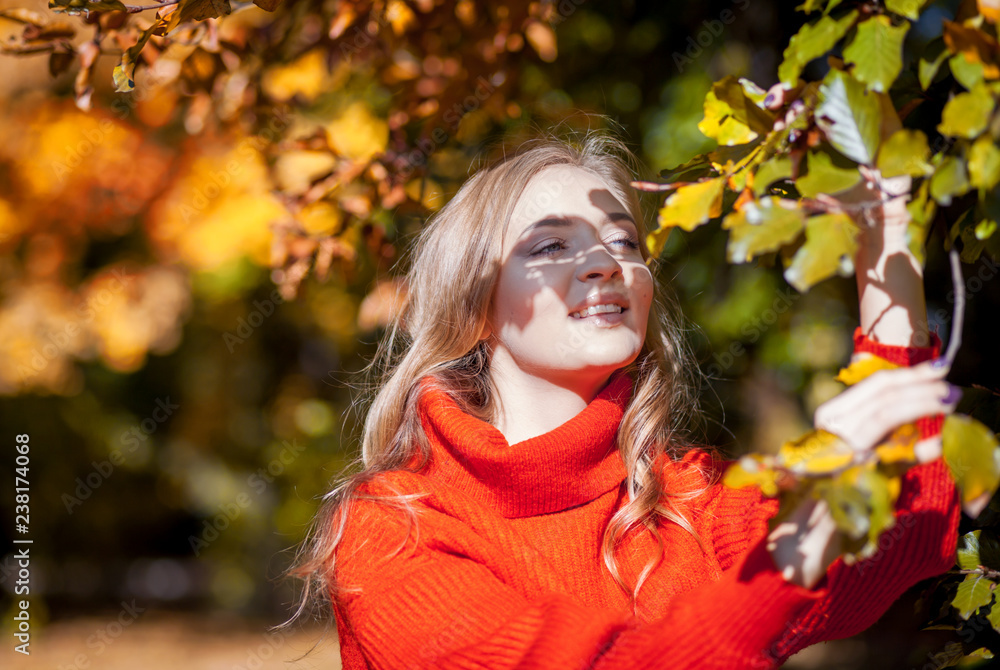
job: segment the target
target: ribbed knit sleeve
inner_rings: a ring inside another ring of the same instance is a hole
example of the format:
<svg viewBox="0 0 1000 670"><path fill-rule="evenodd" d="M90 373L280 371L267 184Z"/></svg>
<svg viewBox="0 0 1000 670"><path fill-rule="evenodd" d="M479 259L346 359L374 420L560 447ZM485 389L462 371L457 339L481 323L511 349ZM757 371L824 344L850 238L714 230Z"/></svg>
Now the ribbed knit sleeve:
<svg viewBox="0 0 1000 670"><path fill-rule="evenodd" d="M476 542L455 520L434 510L433 503L421 508L419 532L408 534L400 512L366 501L355 508L337 556L339 579L343 587L360 588L360 592L345 594L339 602L338 623L349 626L359 668L564 669L724 668L772 666L760 652L783 638L788 620L804 607L814 603L824 594L787 583L778 573L762 544L743 556L719 581L710 582L672 599L667 616L644 624L624 611L588 606L565 594L551 592L528 598L471 555ZM352 670L349 653L345 653L345 670Z"/></svg>
<svg viewBox="0 0 1000 670"><path fill-rule="evenodd" d="M954 564L960 508L955 484L943 460L914 466L904 475L898 500L895 525L884 533L879 540L879 551L871 558L848 567L840 558L831 565L818 587L825 591L825 596L789 622L785 634L765 651L768 661L782 662L798 650L820 641L849 637L869 627L911 586L921 580L947 571ZM767 529L760 525L777 512L776 500L764 499L757 489L725 490L716 500L711 511L717 519L714 534L716 553L723 567L753 544ZM938 356L941 342L934 334L931 347L895 347L872 342L858 329L855 334L855 352L875 355L902 366L917 364ZM921 432L926 437L940 432L941 417L928 417L920 421Z"/></svg>

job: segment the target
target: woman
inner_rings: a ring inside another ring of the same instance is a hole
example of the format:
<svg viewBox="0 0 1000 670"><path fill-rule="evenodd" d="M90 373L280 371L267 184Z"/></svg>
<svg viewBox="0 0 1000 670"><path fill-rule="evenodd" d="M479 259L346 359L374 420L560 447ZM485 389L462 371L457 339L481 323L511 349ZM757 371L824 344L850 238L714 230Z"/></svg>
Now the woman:
<svg viewBox="0 0 1000 670"><path fill-rule="evenodd" d="M874 558L849 567L836 558L833 522L822 503L804 507L768 535L767 521L778 509L756 489L729 490L718 483L726 463L689 443L687 425L697 412L697 368L646 266L645 235L625 145L603 133L589 133L579 148L552 138L530 143L472 176L424 230L415 252L406 307L384 341L385 377L367 415L363 440L363 470L330 493L299 574L333 602L345 668L768 668L813 642L852 635L872 624L908 586L952 567L958 516L956 489L940 457L940 416L953 410L958 396L943 380L946 370L924 363L940 353L936 334L930 347L911 346L927 335L920 269L905 245L902 198L885 204L886 220L863 233L857 261L862 323L855 337L855 356L876 355L910 367L874 375L819 408L816 423L865 451L898 425L920 419L924 460L905 476L897 511L900 529Z"/></svg>

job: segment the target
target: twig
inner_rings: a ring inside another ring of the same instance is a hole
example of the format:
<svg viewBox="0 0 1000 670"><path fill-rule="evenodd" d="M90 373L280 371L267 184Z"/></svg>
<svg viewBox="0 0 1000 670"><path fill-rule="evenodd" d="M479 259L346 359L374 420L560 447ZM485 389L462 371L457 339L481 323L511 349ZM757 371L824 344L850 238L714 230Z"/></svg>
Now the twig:
<svg viewBox="0 0 1000 670"><path fill-rule="evenodd" d="M953 245L949 253L955 300L955 313L948 345L945 355L949 371L957 354L961 341L965 307L965 284L961 268L959 254Z"/></svg>
<svg viewBox="0 0 1000 670"><path fill-rule="evenodd" d="M981 575L990 579L1000 579L1000 571L994 570L981 565L977 568L973 569L962 569L957 572L960 574L974 574Z"/></svg>

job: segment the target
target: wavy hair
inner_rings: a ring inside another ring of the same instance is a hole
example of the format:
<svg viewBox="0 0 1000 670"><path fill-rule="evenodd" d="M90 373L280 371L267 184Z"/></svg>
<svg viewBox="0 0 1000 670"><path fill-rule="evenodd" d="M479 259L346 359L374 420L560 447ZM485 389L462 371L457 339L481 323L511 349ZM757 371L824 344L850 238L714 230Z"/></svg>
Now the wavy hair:
<svg viewBox="0 0 1000 670"><path fill-rule="evenodd" d="M431 217L414 244L405 305L388 329L369 368L375 380L364 423L359 471L345 478L324 497L322 507L290 573L305 581L301 600L292 622L321 594L334 600L342 591L336 580L335 550L342 539L352 500L376 500L404 511L413 529L416 522L412 495L372 497L358 488L382 472L404 469L419 472L432 455L417 412L422 379L429 378L435 386L449 393L463 410L488 422L496 417L497 399L490 372L488 343L480 337L487 319L500 266L502 238L519 197L535 175L551 165L571 165L590 171L605 182L639 225L640 240L645 240L646 227L638 192L629 185L642 166L624 142L608 130L588 130L565 138L550 130L539 134L471 175L451 200ZM679 503L705 490L669 490L652 465L661 454L676 461L690 446L700 412L697 402L704 380L687 341L676 299L662 286L656 288L644 344L637 359L623 370L634 379L634 393L620 424L616 442L626 468L626 501L607 522L602 541L602 560L619 587L628 595L634 612L641 584L664 558L664 542L657 529L661 518L677 524L701 541ZM614 549L632 531L644 528L656 538L658 550L631 585L622 577Z"/></svg>

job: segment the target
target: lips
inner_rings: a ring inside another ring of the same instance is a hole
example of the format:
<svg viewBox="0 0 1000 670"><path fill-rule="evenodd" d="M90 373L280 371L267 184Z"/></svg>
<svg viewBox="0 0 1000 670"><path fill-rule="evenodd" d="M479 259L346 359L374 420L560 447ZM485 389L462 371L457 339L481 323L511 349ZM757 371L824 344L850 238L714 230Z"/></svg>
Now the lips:
<svg viewBox="0 0 1000 670"><path fill-rule="evenodd" d="M570 316L576 318L581 319L597 315L614 314L620 314L628 310L628 301L624 296L614 295L595 295L587 298L584 302L577 306L574 311L570 312Z"/></svg>

